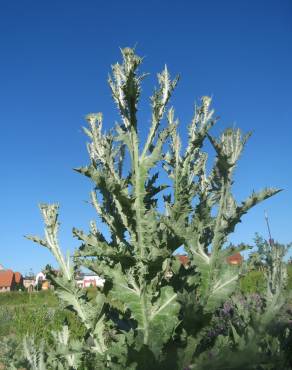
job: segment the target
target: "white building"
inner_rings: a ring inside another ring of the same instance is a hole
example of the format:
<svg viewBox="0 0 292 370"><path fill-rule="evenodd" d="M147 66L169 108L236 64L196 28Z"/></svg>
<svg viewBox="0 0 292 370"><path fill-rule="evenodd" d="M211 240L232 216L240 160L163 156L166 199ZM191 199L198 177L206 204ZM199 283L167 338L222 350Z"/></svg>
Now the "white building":
<svg viewBox="0 0 292 370"><path fill-rule="evenodd" d="M43 272L39 272L36 276L35 281L35 286L37 286L37 285L47 279L46 278L46 277L44 273Z"/></svg>
<svg viewBox="0 0 292 370"><path fill-rule="evenodd" d="M83 288L96 287L102 288L104 285L105 279L104 279L97 275L91 274L83 274L77 278L76 281L79 288Z"/></svg>

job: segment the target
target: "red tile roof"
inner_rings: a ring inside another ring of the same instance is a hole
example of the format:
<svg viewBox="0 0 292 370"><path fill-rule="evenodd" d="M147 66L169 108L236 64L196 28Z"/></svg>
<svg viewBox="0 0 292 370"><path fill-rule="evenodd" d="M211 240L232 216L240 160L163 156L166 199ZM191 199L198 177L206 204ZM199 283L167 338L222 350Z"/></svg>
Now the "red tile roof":
<svg viewBox="0 0 292 370"><path fill-rule="evenodd" d="M188 264L189 260L188 256L186 255L176 255L176 256L183 265L186 266Z"/></svg>
<svg viewBox="0 0 292 370"><path fill-rule="evenodd" d="M14 273L15 282L16 284L20 284L22 280L22 277L21 273L17 272Z"/></svg>
<svg viewBox="0 0 292 370"><path fill-rule="evenodd" d="M239 252L238 252L234 254L228 257L227 256L227 261L229 264L236 265L241 265L243 261L243 258Z"/></svg>
<svg viewBox="0 0 292 370"><path fill-rule="evenodd" d="M243 259L242 255L238 252L232 255L227 257L227 263L233 265L241 265L243 261ZM176 256L183 265L185 266L188 264L189 260L188 256L186 255L176 255Z"/></svg>
<svg viewBox="0 0 292 370"><path fill-rule="evenodd" d="M12 270L3 270L5 271L0 271L0 288L5 287L11 287L13 283L14 274Z"/></svg>

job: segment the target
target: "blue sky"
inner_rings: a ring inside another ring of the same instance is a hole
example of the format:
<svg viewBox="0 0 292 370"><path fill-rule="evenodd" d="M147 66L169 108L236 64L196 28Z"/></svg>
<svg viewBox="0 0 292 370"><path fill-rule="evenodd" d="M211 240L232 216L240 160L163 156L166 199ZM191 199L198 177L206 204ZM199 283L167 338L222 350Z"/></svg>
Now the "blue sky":
<svg viewBox="0 0 292 370"><path fill-rule="evenodd" d="M258 190L268 185L283 188L283 192L252 210L242 221L230 239L235 242L252 242L255 231L267 236L264 220L264 209L269 213L273 238L285 243L292 240L291 224L292 216L292 121L292 4L290 0L186 1L153 0L141 1L80 1L70 0L31 1L1 1L0 10L0 116L1 134L0 157L1 174L0 197L1 210L0 235L0 264L25 273L32 269L36 272L47 263L54 262L48 251L23 238L24 234L42 234L42 223L37 206L39 202L59 202L61 207L60 219L62 223L61 242L64 251L78 245L71 237L72 226L87 229L89 221L96 215L86 202L91 186L88 180L75 173L71 169L87 163L86 139L81 129L86 113L94 111L104 111L105 125L108 129L117 117L106 81L111 64L120 59L119 47L137 45L137 52L145 57L144 70L152 73L145 84L140 129L146 131L150 116L148 97L158 72L167 63L172 74L181 73L181 80L172 100L181 123L182 133L191 119L194 101L203 95L212 95L214 107L221 118L213 132L218 133L231 124L253 133L237 170L234 188L237 199L244 199L252 189Z"/></svg>

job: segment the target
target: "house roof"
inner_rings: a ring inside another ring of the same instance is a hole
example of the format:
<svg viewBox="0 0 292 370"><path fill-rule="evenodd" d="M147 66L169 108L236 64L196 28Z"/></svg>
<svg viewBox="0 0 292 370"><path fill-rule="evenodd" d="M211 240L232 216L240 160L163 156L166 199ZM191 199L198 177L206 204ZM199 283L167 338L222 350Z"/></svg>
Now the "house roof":
<svg viewBox="0 0 292 370"><path fill-rule="evenodd" d="M243 260L243 259L242 255L238 252L232 255L227 257L227 262L230 264L241 264Z"/></svg>
<svg viewBox="0 0 292 370"><path fill-rule="evenodd" d="M186 255L176 255L176 256L183 265L186 266L188 264L189 260L188 256Z"/></svg>
<svg viewBox="0 0 292 370"><path fill-rule="evenodd" d="M17 272L15 272L14 275L15 279L15 283L17 284L21 283L22 277L21 273Z"/></svg>
<svg viewBox="0 0 292 370"><path fill-rule="evenodd" d="M243 256L238 252L232 255L227 257L227 263L231 265L241 265L243 261ZM176 255L176 256L183 265L185 266L188 264L189 260L188 256L186 255Z"/></svg>
<svg viewBox="0 0 292 370"><path fill-rule="evenodd" d="M12 270L6 270L4 271L0 271L0 288L5 287L11 287L11 286L13 282L14 274Z"/></svg>

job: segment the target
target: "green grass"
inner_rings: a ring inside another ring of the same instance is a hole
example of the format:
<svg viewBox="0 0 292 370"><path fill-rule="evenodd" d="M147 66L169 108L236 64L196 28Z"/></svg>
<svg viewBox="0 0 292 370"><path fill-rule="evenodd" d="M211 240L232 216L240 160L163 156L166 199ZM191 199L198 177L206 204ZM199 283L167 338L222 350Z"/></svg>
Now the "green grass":
<svg viewBox="0 0 292 370"><path fill-rule="evenodd" d="M34 292L30 294L26 292L14 292L0 293L0 307L3 305L9 306L13 305L14 306L26 304L33 305L37 305L44 304L51 307L58 305L58 300L53 291L46 291Z"/></svg>
<svg viewBox="0 0 292 370"><path fill-rule="evenodd" d="M0 294L0 340L4 337L11 337L17 340L21 340L26 335L34 337L38 343L41 339L46 339L50 341L52 337L52 331L57 331L61 329L63 324L69 322L73 337L83 336L84 330L81 324L73 312L64 309L59 303L57 298L52 291L43 291L30 294L26 292L12 292ZM93 291L89 291L89 296L93 298L97 294Z"/></svg>
<svg viewBox="0 0 292 370"><path fill-rule="evenodd" d="M34 337L36 344L44 340L49 343L52 341L52 331L59 331L66 322L69 325L72 338L83 338L85 334L84 327L74 313L64 309L60 304L54 292L49 290L47 291L34 292L30 294L26 292L9 292L0 294L0 368L4 365L9 369L9 359L13 357L16 352L22 347L22 340L24 336ZM96 296L97 290L91 287L88 291L88 297L93 300Z"/></svg>
<svg viewBox="0 0 292 370"><path fill-rule="evenodd" d="M72 338L81 338L85 335L84 328L73 312L66 310L59 305L58 301L53 292L42 292L34 293L30 295L24 292L13 292L0 294L0 369L2 365L5 369L9 369L10 360L18 353L20 354L22 350L22 340L26 336L34 339L37 345L43 340L50 344L53 339L52 331L60 331L65 322L69 325Z"/></svg>

